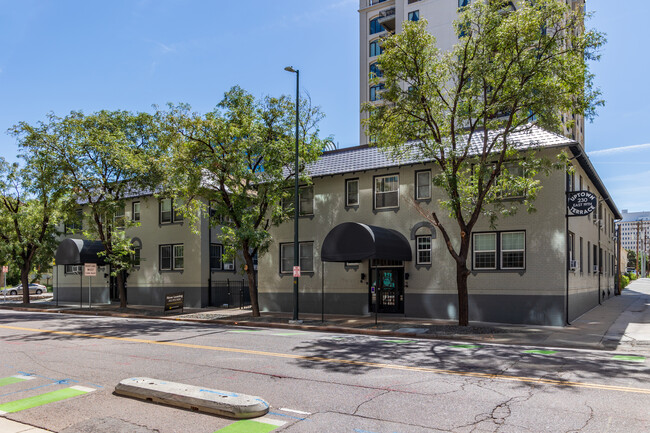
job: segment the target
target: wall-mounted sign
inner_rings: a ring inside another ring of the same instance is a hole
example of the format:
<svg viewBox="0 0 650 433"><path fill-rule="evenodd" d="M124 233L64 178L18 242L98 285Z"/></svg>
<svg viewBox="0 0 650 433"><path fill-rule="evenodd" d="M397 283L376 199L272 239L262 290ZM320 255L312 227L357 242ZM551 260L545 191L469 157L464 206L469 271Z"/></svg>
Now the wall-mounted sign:
<svg viewBox="0 0 650 433"><path fill-rule="evenodd" d="M293 266L293 277L300 277L301 275L301 270L300 266Z"/></svg>
<svg viewBox="0 0 650 433"><path fill-rule="evenodd" d="M585 216L591 214L596 209L597 203L597 199L596 195L588 191L578 191L574 192L567 193L567 204L568 210L572 215L579 216Z"/></svg>
<svg viewBox="0 0 650 433"><path fill-rule="evenodd" d="M85 263L84 266L84 276L92 277L96 276L97 272L97 264L95 263Z"/></svg>

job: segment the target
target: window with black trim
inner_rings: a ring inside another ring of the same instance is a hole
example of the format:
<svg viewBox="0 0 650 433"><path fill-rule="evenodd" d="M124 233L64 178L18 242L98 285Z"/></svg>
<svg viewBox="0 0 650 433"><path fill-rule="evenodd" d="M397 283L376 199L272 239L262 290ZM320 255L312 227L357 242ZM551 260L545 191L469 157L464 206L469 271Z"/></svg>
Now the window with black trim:
<svg viewBox="0 0 650 433"><path fill-rule="evenodd" d="M399 174L393 174L392 175L378 176L374 178L374 199L375 209L382 209L399 208Z"/></svg>
<svg viewBox="0 0 650 433"><path fill-rule="evenodd" d="M499 232L477 233L473 233L473 269L478 270L518 270L525 269L525 258L526 252L524 231L510 231L508 232Z"/></svg>
<svg viewBox="0 0 650 433"><path fill-rule="evenodd" d="M382 99L381 95L382 91L385 87L384 83L380 83L378 84L370 87L370 101L377 101Z"/></svg>
<svg viewBox="0 0 650 433"><path fill-rule="evenodd" d="M134 252L132 257L133 265L134 266L140 266L141 262L141 248L139 247L134 247Z"/></svg>
<svg viewBox="0 0 650 433"><path fill-rule="evenodd" d="M379 68L378 63L379 62L375 62L370 65L369 70L369 76L371 79L375 78L379 78L383 77L383 73L381 69Z"/></svg>
<svg viewBox="0 0 650 433"><path fill-rule="evenodd" d="M132 221L140 221L141 215L140 211L141 207L141 203L139 201L135 201L133 202L132 203Z"/></svg>
<svg viewBox="0 0 650 433"><path fill-rule="evenodd" d="M314 272L313 261L313 242L299 242L299 265L301 269L301 272ZM280 273L292 273L294 264L294 243L284 243L280 245L280 260L281 264Z"/></svg>
<svg viewBox="0 0 650 433"><path fill-rule="evenodd" d="M431 191L432 187L431 172L432 171L428 170L423 171L416 171L416 200L422 200L431 199Z"/></svg>
<svg viewBox="0 0 650 433"><path fill-rule="evenodd" d="M119 207L115 212L113 216L113 223L115 228L120 229L124 229L125 227L125 211L123 207Z"/></svg>
<svg viewBox="0 0 650 433"><path fill-rule="evenodd" d="M346 179L345 184L346 196L345 194L346 200L346 206L350 207L351 206L359 206L359 179Z"/></svg>
<svg viewBox="0 0 650 433"><path fill-rule="evenodd" d="M74 216L71 221L66 222L64 225L64 231L66 234L70 234L83 231L83 209L77 209Z"/></svg>
<svg viewBox="0 0 650 433"><path fill-rule="evenodd" d="M213 270L223 270L223 264L222 259L223 249L222 245L214 243L210 243L210 268Z"/></svg>
<svg viewBox="0 0 650 433"><path fill-rule="evenodd" d="M421 265L428 265L432 263L432 237L429 235L425 235L421 236L416 236L416 264Z"/></svg>
<svg viewBox="0 0 650 433"><path fill-rule="evenodd" d="M184 248L183 244L168 244L159 246L160 262L160 270L184 270Z"/></svg>
<svg viewBox="0 0 650 433"><path fill-rule="evenodd" d="M169 198L161 199L159 205L160 209L159 220L160 224L165 224L178 223L183 221L184 219L182 214L176 207L173 199Z"/></svg>
<svg viewBox="0 0 650 433"><path fill-rule="evenodd" d="M314 194L313 185L303 186L299 187L299 216L308 216L314 214L314 203L313 205ZM294 201L294 192L295 191L291 190L289 196L283 199L283 206L286 211L293 209Z"/></svg>
<svg viewBox="0 0 650 433"><path fill-rule="evenodd" d="M408 16L408 21L419 21L419 10L415 10L408 13L407 18Z"/></svg>

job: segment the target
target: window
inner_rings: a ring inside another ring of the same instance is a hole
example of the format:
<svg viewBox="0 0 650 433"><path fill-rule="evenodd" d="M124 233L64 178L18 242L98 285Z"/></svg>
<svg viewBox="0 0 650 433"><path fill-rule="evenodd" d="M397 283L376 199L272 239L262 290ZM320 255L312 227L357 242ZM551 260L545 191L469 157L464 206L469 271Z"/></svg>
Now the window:
<svg viewBox="0 0 650 433"><path fill-rule="evenodd" d="M379 18L381 17L376 17L378 18L375 18L370 21L369 30L369 34L374 34L379 33L384 31L384 27L379 23Z"/></svg>
<svg viewBox="0 0 650 433"><path fill-rule="evenodd" d="M303 216L306 215L313 215L314 211L313 204L313 196L314 198L313 186L304 186L299 188L299 215ZM294 203L294 190L290 190L290 195L283 199L283 206L286 211L292 210Z"/></svg>
<svg viewBox="0 0 650 433"><path fill-rule="evenodd" d="M509 232L507 233L501 233L501 269L525 269L525 232Z"/></svg>
<svg viewBox="0 0 650 433"><path fill-rule="evenodd" d="M301 272L313 272L313 242L301 242L299 245L299 265L301 269ZM292 243L280 244L281 273L292 273L294 264L294 244Z"/></svg>
<svg viewBox="0 0 650 433"><path fill-rule="evenodd" d="M395 208L399 207L399 175L395 174L396 175L391 175L375 177L375 189L374 193L375 197L375 209Z"/></svg>
<svg viewBox="0 0 650 433"><path fill-rule="evenodd" d="M415 10L408 13L408 21L419 21L419 10Z"/></svg>
<svg viewBox="0 0 650 433"><path fill-rule="evenodd" d="M141 248L139 247L135 247L134 249L134 253L132 258L133 262L133 266L140 266L141 262Z"/></svg>
<svg viewBox="0 0 650 433"><path fill-rule="evenodd" d="M371 79L374 78L379 78L383 76L383 73L379 67L377 62L375 62L370 65L369 70L369 74Z"/></svg>
<svg viewBox="0 0 650 433"><path fill-rule="evenodd" d="M175 245L160 245L159 249L160 251L160 270L184 270L184 248L183 244L177 244Z"/></svg>
<svg viewBox="0 0 650 433"><path fill-rule="evenodd" d="M65 223L64 229L65 233L72 233L79 232L83 230L83 209L77 209L74 216L70 222Z"/></svg>
<svg viewBox="0 0 650 433"><path fill-rule="evenodd" d="M416 264L422 265L423 264L431 264L431 258L432 254L431 249L432 245L431 240L431 236L430 235L426 236L416 236L416 248L417 252L416 257Z"/></svg>
<svg viewBox="0 0 650 433"><path fill-rule="evenodd" d="M420 200L431 199L431 188L432 184L431 177L431 170L422 171L416 172L416 199Z"/></svg>
<svg viewBox="0 0 650 433"><path fill-rule="evenodd" d="M359 179L348 179L345 181L346 195L346 206L359 206Z"/></svg>
<svg viewBox="0 0 650 433"><path fill-rule="evenodd" d="M458 0L458 8L460 8L465 7L469 5L471 0Z"/></svg>
<svg viewBox="0 0 650 433"><path fill-rule="evenodd" d="M381 92L384 88L385 87L384 83L380 83L378 84L370 87L370 101L377 101L381 99Z"/></svg>
<svg viewBox="0 0 650 433"><path fill-rule="evenodd" d="M519 162L505 162L502 167L506 170L511 177L518 178L524 177L524 171L522 167ZM524 189L511 186L512 187L506 187L503 189L502 196L504 198L520 198L525 196L525 191Z"/></svg>
<svg viewBox="0 0 650 433"><path fill-rule="evenodd" d="M184 248L182 244L180 245L174 245L173 248L173 265L175 270L178 269L183 269L184 267Z"/></svg>
<svg viewBox="0 0 650 433"><path fill-rule="evenodd" d="M589 275L592 271L591 264L591 256L590 254L591 244L588 240L587 245L587 251L586 249L588 262L587 267L587 272Z"/></svg>
<svg viewBox="0 0 650 433"><path fill-rule="evenodd" d="M314 193L313 186L308 186L300 188L299 193L299 211L300 215L313 215L314 211L313 204Z"/></svg>
<svg viewBox="0 0 650 433"><path fill-rule="evenodd" d="M593 251L593 258L594 270L594 274L598 273L598 268L599 264L598 259L598 248L596 244L592 245Z"/></svg>
<svg viewBox="0 0 650 433"><path fill-rule="evenodd" d="M580 273L582 273L584 268L583 263L584 263L583 258L583 239L584 238L580 237L579 244L579 259Z"/></svg>
<svg viewBox="0 0 650 433"><path fill-rule="evenodd" d="M478 234L479 233L473 235L473 244L474 254L473 259L474 269L496 269L496 254L497 250L496 245L496 233L486 233Z"/></svg>
<svg viewBox="0 0 650 433"><path fill-rule="evenodd" d="M140 221L141 216L140 211L140 202L133 202L132 205L132 221Z"/></svg>
<svg viewBox="0 0 650 433"><path fill-rule="evenodd" d="M370 47L370 51L369 53L370 57L374 57L382 54L383 53L383 49L382 48L379 40L375 40L371 42L370 41L369 49Z"/></svg>
<svg viewBox="0 0 650 433"><path fill-rule="evenodd" d="M221 244L210 244L210 268L213 270L223 270L222 258L223 248Z"/></svg>
<svg viewBox="0 0 650 433"><path fill-rule="evenodd" d="M80 275L82 271L82 265L65 265L64 270L64 274L69 274Z"/></svg>
<svg viewBox="0 0 650 433"><path fill-rule="evenodd" d="M124 229L125 225L125 211L123 207L121 207L116 210L113 216L113 223L115 228L120 229Z"/></svg>
<svg viewBox="0 0 650 433"><path fill-rule="evenodd" d="M160 223L163 224L175 223L182 222L184 218L182 214L175 208L174 204L173 199L168 198L160 200Z"/></svg>
<svg viewBox="0 0 650 433"><path fill-rule="evenodd" d="M569 269L575 269L575 267L571 265L571 262L575 260L575 234L571 232L569 232L568 253Z"/></svg>

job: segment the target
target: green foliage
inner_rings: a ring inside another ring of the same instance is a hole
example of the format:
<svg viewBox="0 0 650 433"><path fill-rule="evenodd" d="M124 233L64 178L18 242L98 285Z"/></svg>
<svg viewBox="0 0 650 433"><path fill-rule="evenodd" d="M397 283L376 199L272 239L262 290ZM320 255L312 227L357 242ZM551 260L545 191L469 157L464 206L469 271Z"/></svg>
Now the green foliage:
<svg viewBox="0 0 650 433"><path fill-rule="evenodd" d="M385 82L381 102L364 104L366 133L395 158L417 155L436 162L439 169L432 182L445 192L446 198L438 203L459 226L460 247L456 247L436 212L431 213L431 220L440 230L450 253L455 260L466 291L467 264L471 232L480 217L485 217L494 225L498 217L511 215L521 208L534 211L533 203L540 189L539 175L558 168L567 169L568 157L564 154L556 161L547 160L534 151L523 154L510 137L514 131L523 131L536 125L554 131L560 131L564 113L577 113L592 118L596 107L602 104L599 91L592 86L593 76L588 69L588 61L598 59L598 50L604 42L603 34L584 30L583 15L572 10L561 0L538 0L534 2L518 2L516 11L507 1L474 2L460 10L456 26L459 42L447 53L437 48L435 38L426 31L427 21L403 22L403 31L385 39L382 45L384 50L377 60L384 76L371 78L371 83Z"/></svg>
<svg viewBox="0 0 650 433"><path fill-rule="evenodd" d="M267 252L272 240L269 233L269 228L287 219L291 210L282 207L282 200L290 197L294 180L295 142L295 103L287 96L265 98L258 100L239 87L232 87L213 111L203 115L192 112L188 104L170 105L168 111L158 113L160 124L166 125L169 141L173 144L168 165L169 173L166 192L184 200L186 216L196 221L200 215L210 214L210 225L221 227L220 237L225 247L225 258L230 259L240 252L249 270L249 279L253 272L251 257L256 253L259 257ZM323 116L319 108L311 106L310 100L300 100L299 154L300 170L318 158L327 143L318 136L317 124ZM301 170L301 182L308 183L310 178Z"/></svg>
<svg viewBox="0 0 650 433"><path fill-rule="evenodd" d="M627 275L628 276L630 281L634 281L634 280L638 279L638 276L636 272L628 272Z"/></svg>
<svg viewBox="0 0 650 433"><path fill-rule="evenodd" d="M57 244L57 225L62 215L66 189L59 172L47 160L41 152L28 151L21 155L24 162L22 167L17 163L10 164L0 157L0 263L11 266L8 281L15 284L16 274L25 286L29 281L29 273L35 269L45 270L49 269ZM30 301L26 290L23 300L26 304Z"/></svg>
<svg viewBox="0 0 650 433"><path fill-rule="evenodd" d="M159 168L158 159L163 157L158 125L152 115L145 113L133 113L126 111L101 111L88 115L74 111L62 119L50 113L46 122L40 122L34 126L22 122L11 130L19 139L21 150L41 155L47 164L63 176L63 182L72 193L67 205L68 220L74 219L77 208L83 207L82 223L85 237L92 240L99 240L104 244L106 260L111 266L111 274L115 275L131 267L129 256L134 252L123 232L131 223L116 215L124 215L125 199L130 196L153 191L162 181L162 172ZM126 305L124 292L121 286L120 293L122 307ZM124 284L118 277L118 285Z"/></svg>
<svg viewBox="0 0 650 433"><path fill-rule="evenodd" d="M620 288L622 289L626 287L629 283L630 282L630 278L629 277L625 275L621 275L620 278Z"/></svg>

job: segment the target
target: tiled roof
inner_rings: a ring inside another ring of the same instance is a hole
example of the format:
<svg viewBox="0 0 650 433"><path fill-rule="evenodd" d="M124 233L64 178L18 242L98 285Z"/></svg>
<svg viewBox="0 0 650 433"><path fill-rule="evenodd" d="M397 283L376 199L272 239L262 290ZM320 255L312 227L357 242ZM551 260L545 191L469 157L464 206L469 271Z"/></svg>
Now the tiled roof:
<svg viewBox="0 0 650 433"><path fill-rule="evenodd" d="M389 154L376 147L362 146L341 149L324 153L320 159L306 168L306 172L313 177L362 171L431 161L432 158L418 154L416 145L406 150L399 159L392 158ZM532 126L522 130L513 132L509 137L509 141L522 150L534 148L554 147L573 144L576 142L561 135L550 132L536 126ZM482 146L482 137L476 133L472 138L473 153L478 154ZM489 132L492 138L499 132Z"/></svg>

